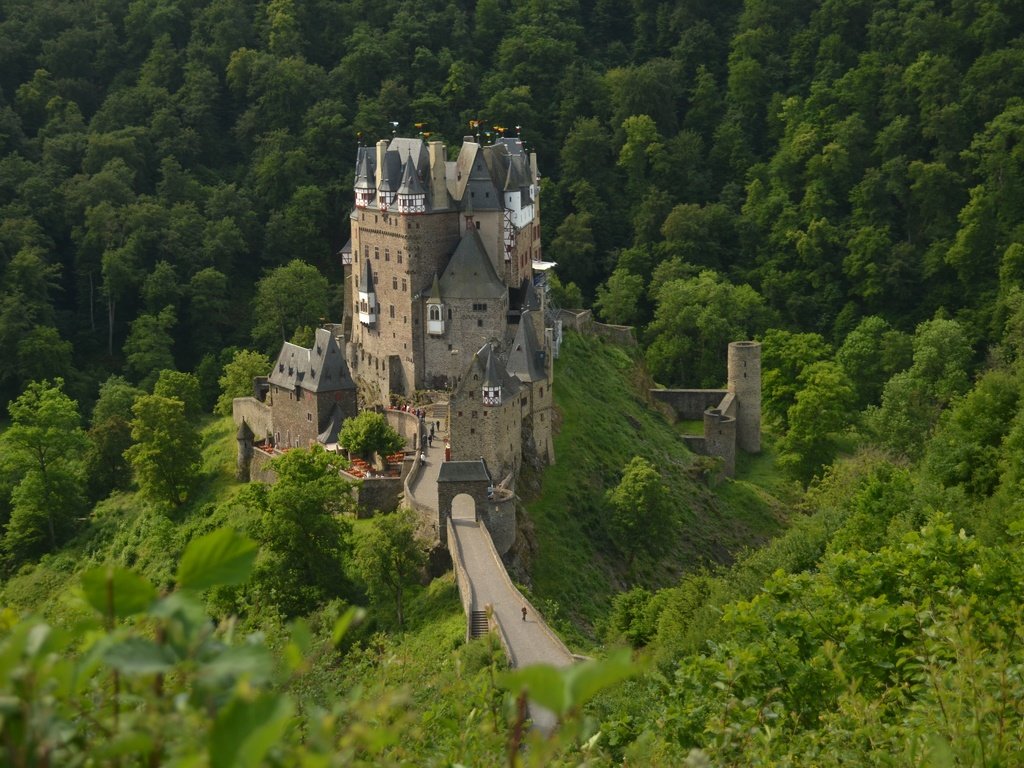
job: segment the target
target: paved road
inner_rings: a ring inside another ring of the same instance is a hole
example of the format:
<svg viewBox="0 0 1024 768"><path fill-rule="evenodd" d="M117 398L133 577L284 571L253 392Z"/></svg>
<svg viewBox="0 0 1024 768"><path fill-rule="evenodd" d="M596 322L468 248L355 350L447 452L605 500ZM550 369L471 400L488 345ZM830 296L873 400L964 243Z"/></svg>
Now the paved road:
<svg viewBox="0 0 1024 768"><path fill-rule="evenodd" d="M504 567L496 553L485 526L471 519L459 519L457 515L453 521L454 541L449 542L450 551L463 565L471 591L471 610L483 610L490 605L504 632L513 668L541 663L566 667L573 662L573 658L532 607L528 606L521 593L511 584ZM437 478L444 455L444 441L436 433L433 447L426 448L427 460L410 490L419 504L437 509ZM531 704L531 714L535 727L549 733L557 723L553 713ZM524 605L528 607L526 620L521 616ZM442 420L442 432L447 433L446 425Z"/></svg>

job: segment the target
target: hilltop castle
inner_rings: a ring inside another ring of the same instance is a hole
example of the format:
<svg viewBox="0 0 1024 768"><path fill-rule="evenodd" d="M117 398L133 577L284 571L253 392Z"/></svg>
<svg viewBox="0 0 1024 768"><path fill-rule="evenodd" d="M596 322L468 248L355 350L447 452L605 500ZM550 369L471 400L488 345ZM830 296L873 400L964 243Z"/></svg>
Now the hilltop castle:
<svg viewBox="0 0 1024 768"><path fill-rule="evenodd" d="M449 161L444 143L416 138L395 138L357 149L350 242L342 252L346 300L342 324L318 331L312 350L285 343L267 381L257 383L255 402L235 403L240 442L268 440L274 449L335 441L341 421L362 408L386 407L424 390L449 390L449 434L452 460L485 460L496 481L514 476L526 451L544 463L554 461L551 420L554 331L546 319L545 271L554 265L541 261L539 183L536 154L528 154L519 138L501 138L486 146L466 136L455 161Z"/></svg>

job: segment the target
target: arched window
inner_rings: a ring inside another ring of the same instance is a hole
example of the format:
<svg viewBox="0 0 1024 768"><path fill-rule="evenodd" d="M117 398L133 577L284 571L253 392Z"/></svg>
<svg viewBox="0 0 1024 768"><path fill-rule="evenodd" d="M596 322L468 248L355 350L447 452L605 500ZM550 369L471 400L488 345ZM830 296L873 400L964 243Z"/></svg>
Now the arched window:
<svg viewBox="0 0 1024 768"><path fill-rule="evenodd" d="M431 305L429 308L429 320L433 321L437 321L441 320L441 313L439 305Z"/></svg>

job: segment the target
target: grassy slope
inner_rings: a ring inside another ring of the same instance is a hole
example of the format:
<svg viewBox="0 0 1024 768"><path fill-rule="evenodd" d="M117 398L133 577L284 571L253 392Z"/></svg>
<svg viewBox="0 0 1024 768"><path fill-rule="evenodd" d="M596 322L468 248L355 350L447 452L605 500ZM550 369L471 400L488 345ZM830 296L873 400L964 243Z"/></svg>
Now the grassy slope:
<svg viewBox="0 0 1024 768"><path fill-rule="evenodd" d="M711 491L700 478L700 468L675 429L646 399L647 382L638 361L625 349L593 338L567 334L556 367L555 396L562 423L555 439L556 464L544 471L542 496L526 502L535 529L536 553L532 564L533 592L564 632L569 618L585 639L606 614L613 594L637 584L655 588L675 583L681 574L705 564L730 562L740 550L760 544L785 526L787 503L794 491L773 479L771 453L739 459L737 481L728 481ZM658 465L675 501L676 530L663 532L667 550L657 557L640 555L631 575L606 526L605 491L618 483L622 467L633 455L643 455Z"/></svg>
<svg viewBox="0 0 1024 768"><path fill-rule="evenodd" d="M201 423L203 466L202 474L188 502L170 515L156 510L132 492L118 492L97 504L85 529L58 552L44 556L36 565L27 565L0 587L0 603L22 610L37 609L52 619L73 610L67 600L71 588L77 585L77 573L98 564L113 561L137 568L159 585L169 587L181 550L196 533L214 527L211 522L214 507L231 508L225 504L241 487L233 478L236 446L231 418L205 417Z"/></svg>

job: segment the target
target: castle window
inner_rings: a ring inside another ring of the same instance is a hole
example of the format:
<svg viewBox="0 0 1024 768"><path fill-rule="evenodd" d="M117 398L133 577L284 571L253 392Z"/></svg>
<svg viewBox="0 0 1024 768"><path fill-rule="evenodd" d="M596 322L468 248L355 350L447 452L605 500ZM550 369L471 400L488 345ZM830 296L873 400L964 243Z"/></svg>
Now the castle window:
<svg viewBox="0 0 1024 768"><path fill-rule="evenodd" d="M440 314L440 307L436 305L431 305L429 308L429 320L434 321L438 321L441 319Z"/></svg>
<svg viewBox="0 0 1024 768"><path fill-rule="evenodd" d="M451 320L453 316L451 307L448 310L448 319Z"/></svg>
<svg viewBox="0 0 1024 768"><path fill-rule="evenodd" d="M453 347L452 344L449 344L448 346L448 350L451 351L452 351Z"/></svg>
<svg viewBox="0 0 1024 768"><path fill-rule="evenodd" d="M542 385L539 390L539 394L542 398L544 394L544 388Z"/></svg>
<svg viewBox="0 0 1024 768"><path fill-rule="evenodd" d="M404 277L401 280L401 290L404 292L408 291L407 290L407 281Z"/></svg>
<svg viewBox="0 0 1024 768"><path fill-rule="evenodd" d="M401 250L400 249L396 251L397 264L402 264L403 262L403 255Z"/></svg>
<svg viewBox="0 0 1024 768"><path fill-rule="evenodd" d="M368 259L369 257L369 248L368 244L363 246L364 257Z"/></svg>
<svg viewBox="0 0 1024 768"><path fill-rule="evenodd" d="M398 286L398 279L397 277L393 277L392 281L393 289L397 290Z"/></svg>
<svg viewBox="0 0 1024 768"><path fill-rule="evenodd" d="M403 324L408 324L408 318L407 316L403 316Z"/></svg>
<svg viewBox="0 0 1024 768"><path fill-rule="evenodd" d="M389 248L385 248L384 253L385 257L385 261L388 262L390 261L390 250Z"/></svg>
<svg viewBox="0 0 1024 768"><path fill-rule="evenodd" d="M373 280L375 285L379 283L379 273L375 271L373 273Z"/></svg>
<svg viewBox="0 0 1024 768"><path fill-rule="evenodd" d="M476 221L475 224L476 229L479 230L480 228L480 221Z"/></svg>
<svg viewBox="0 0 1024 768"><path fill-rule="evenodd" d="M395 319L395 309L394 305L390 305L389 308L389 314L391 319Z"/></svg>
<svg viewBox="0 0 1024 768"><path fill-rule="evenodd" d="M471 418L477 418L477 411L473 410L472 412L471 410Z"/></svg>
<svg viewBox="0 0 1024 768"><path fill-rule="evenodd" d="M475 311L487 311L487 303L474 303L471 308Z"/></svg>
<svg viewBox="0 0 1024 768"><path fill-rule="evenodd" d="M463 411L459 410L461 411L458 411L458 416L461 417L463 416Z"/></svg>
<svg viewBox="0 0 1024 768"><path fill-rule="evenodd" d="M475 428L471 428L470 431L470 435L475 434Z"/></svg>
<svg viewBox="0 0 1024 768"><path fill-rule="evenodd" d="M311 422L312 420L312 414L309 412L308 411L306 415L307 419L307 422Z"/></svg>
<svg viewBox="0 0 1024 768"><path fill-rule="evenodd" d="M478 327L482 327L483 323L482 319L477 319L477 323Z"/></svg>
<svg viewBox="0 0 1024 768"><path fill-rule="evenodd" d="M374 249L374 258L375 260L379 260L379 247L375 246Z"/></svg>

